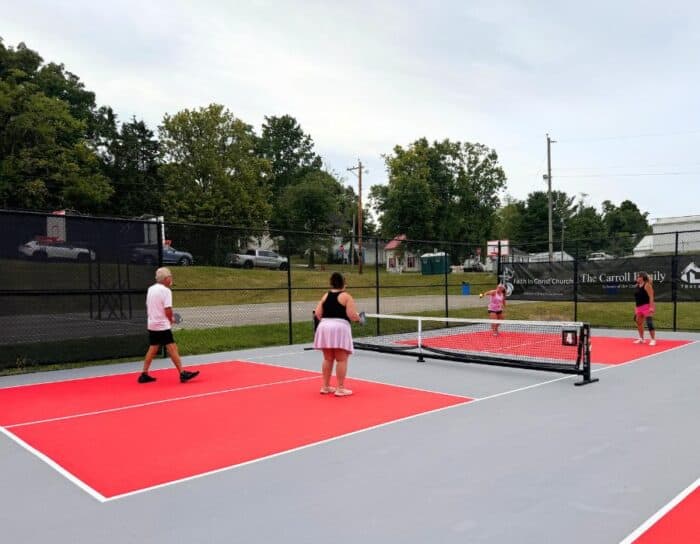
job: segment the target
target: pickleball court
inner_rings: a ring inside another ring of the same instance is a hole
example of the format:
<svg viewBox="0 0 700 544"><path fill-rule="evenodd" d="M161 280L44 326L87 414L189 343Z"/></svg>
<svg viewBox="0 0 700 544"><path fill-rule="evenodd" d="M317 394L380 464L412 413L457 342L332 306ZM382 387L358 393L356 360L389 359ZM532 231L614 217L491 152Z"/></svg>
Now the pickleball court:
<svg viewBox="0 0 700 544"><path fill-rule="evenodd" d="M292 542L426 542L693 542L698 535L697 464L700 441L693 431L699 403L697 398L699 334L661 333L657 346L631 344L631 337L618 331L594 331L591 339L593 374L601 381L574 388L575 375L428 359L421 363L412 358L357 350L351 359L348 383L355 395L343 398L320 394L320 354L298 345L185 358L187 366L201 370L199 378L182 385L167 361L159 359L153 384L136 384L140 362L0 378L0 452L3 462L0 510L7 542L267 542L282 539ZM484 337L486 348L508 353L507 334L500 348Z"/></svg>

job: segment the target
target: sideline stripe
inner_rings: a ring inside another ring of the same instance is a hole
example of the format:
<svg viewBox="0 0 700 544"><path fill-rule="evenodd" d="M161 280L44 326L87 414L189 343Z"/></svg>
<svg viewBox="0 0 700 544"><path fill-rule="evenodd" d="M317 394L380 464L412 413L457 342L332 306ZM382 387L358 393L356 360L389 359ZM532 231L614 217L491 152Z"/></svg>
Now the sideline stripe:
<svg viewBox="0 0 700 544"><path fill-rule="evenodd" d="M163 404L176 401L194 399L240 391L266 387L309 380L317 380L319 375L305 377L266 383L208 392L179 397L175 397L148 402L95 411L87 412L52 418L3 426L7 429L15 428L72 419L128 410L138 408L155 405Z"/></svg>
<svg viewBox="0 0 700 544"><path fill-rule="evenodd" d="M593 372L598 372L615 368L623 367L643 361L650 358L668 354L676 350L682 349L695 344L699 341L690 341L689 343L681 345L662 351L650 354L618 364L602 363L590 362L594 365L604 365L606 366L590 370Z"/></svg>
<svg viewBox="0 0 700 544"><path fill-rule="evenodd" d="M107 498L86 484L40 451L36 449L12 433L8 431L3 427L0 427L0 432L12 440L20 446L34 455L56 471L61 475L100 502L106 502Z"/></svg>
<svg viewBox="0 0 700 544"><path fill-rule="evenodd" d="M636 540L662 518L694 491L700 484L700 477L696 481L691 484L657 512L633 532L620 542L620 544L631 544Z"/></svg>

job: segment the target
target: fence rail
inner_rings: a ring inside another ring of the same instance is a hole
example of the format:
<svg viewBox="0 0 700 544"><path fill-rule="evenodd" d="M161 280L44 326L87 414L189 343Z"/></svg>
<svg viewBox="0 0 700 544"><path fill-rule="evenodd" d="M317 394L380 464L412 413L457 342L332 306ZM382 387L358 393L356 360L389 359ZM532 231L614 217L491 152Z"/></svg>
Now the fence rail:
<svg viewBox="0 0 700 544"><path fill-rule="evenodd" d="M657 246L667 250L667 238L676 240L671 253L590 260L575 252L566 260L539 262L521 250L485 241L462 242L390 239L365 236L361 251L352 237L323 233L267 231L219 226L164 223L160 221L95 218L0 210L0 348L0 368L27 362L34 364L141 356L146 348L145 294L157 266L176 266L175 302L185 319L182 327L204 334L212 330L273 324L287 327L282 342L308 341L310 313L326 286L331 269L345 271L351 280L350 288L364 310L374 313L430 313L444 315L472 311L485 316L485 304L476 294L492 288L499 280L508 286L510 304L542 302L552 307L551 319L591 321L595 326L632 327L632 322L609 319L597 303L631 304L634 275L643 269L654 278L662 329L698 329L690 317L700 296L700 248L695 248L696 232L665 233ZM231 256L254 246L276 254L277 271L260 268L233 272ZM195 284L180 284L177 279L187 276L185 266L202 271ZM364 274L357 273L362 258Z"/></svg>

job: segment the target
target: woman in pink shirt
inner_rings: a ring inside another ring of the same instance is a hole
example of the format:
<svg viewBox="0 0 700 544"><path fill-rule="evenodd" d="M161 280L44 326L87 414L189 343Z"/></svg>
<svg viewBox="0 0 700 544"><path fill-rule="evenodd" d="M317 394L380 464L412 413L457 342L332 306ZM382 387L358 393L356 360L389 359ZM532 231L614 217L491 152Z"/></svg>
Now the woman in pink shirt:
<svg viewBox="0 0 700 544"><path fill-rule="evenodd" d="M499 284L496 289L485 292L484 295L489 297L488 311L490 319L499 320L504 319L504 313L506 305L506 289L503 284ZM491 328L494 336L498 336L499 332L499 325L495 322Z"/></svg>

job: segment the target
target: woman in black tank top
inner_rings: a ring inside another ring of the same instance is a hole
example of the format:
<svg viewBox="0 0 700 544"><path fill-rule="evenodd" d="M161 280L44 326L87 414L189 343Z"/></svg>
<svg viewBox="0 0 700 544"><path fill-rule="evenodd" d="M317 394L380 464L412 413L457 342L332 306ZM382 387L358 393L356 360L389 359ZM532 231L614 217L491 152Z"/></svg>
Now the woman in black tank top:
<svg viewBox="0 0 700 544"><path fill-rule="evenodd" d="M652 317L655 311L654 292L651 280L646 272L640 272L637 277L634 295L635 299L635 320L638 332L638 338L633 342L636 344L644 344L644 327L645 321L651 338L649 345L656 346L655 329Z"/></svg>
<svg viewBox="0 0 700 544"><path fill-rule="evenodd" d="M320 390L321 394L328 394L332 393L336 396L348 396L352 394L351 390L345 387L348 359L353 350L352 332L350 326L351 321L360 321L360 317L356 309L354 300L350 294L345 291L345 280L341 273L336 272L331 275L330 281L331 289L323 295L314 312L315 321L317 325L314 337L314 348L323 350L323 359L322 368L323 384ZM334 365L335 370L337 386L333 388L330 384Z"/></svg>

